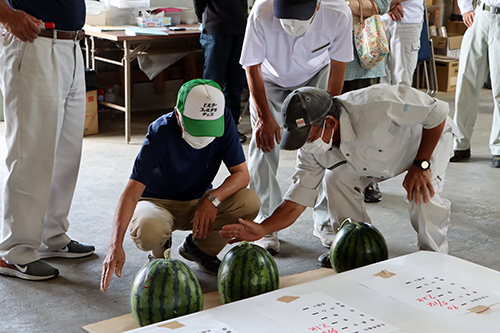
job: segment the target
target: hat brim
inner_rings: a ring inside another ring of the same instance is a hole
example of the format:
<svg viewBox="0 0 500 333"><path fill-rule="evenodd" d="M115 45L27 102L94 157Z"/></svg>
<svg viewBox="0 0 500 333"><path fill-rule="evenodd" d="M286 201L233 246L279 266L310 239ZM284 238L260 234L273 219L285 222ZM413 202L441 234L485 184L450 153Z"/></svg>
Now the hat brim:
<svg viewBox="0 0 500 333"><path fill-rule="evenodd" d="M291 130L285 129L283 133L282 139L280 143L280 149L287 150L296 150L302 147L306 143L311 131L312 127L311 125L307 125L302 127Z"/></svg>
<svg viewBox="0 0 500 333"><path fill-rule="evenodd" d="M317 6L317 1L312 1L299 3L293 4L295 3L286 2L279 0L273 0L273 13L276 18L281 19L287 19L306 20L310 19L313 15Z"/></svg>
<svg viewBox="0 0 500 333"><path fill-rule="evenodd" d="M212 120L199 120L190 118L183 116L183 124L186 131L191 135L197 137L221 137L224 133L224 129L225 125L224 120L224 116L219 117L218 119Z"/></svg>

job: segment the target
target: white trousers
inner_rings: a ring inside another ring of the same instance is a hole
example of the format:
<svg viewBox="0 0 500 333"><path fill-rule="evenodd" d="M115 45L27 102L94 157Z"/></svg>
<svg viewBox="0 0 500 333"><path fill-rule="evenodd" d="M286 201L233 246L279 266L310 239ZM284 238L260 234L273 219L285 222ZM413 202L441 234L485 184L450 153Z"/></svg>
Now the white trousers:
<svg viewBox="0 0 500 333"><path fill-rule="evenodd" d="M282 193L277 178L277 174L279 162L279 145L275 143L275 148L269 152L264 152L257 148L254 136L249 144L248 159L248 164L250 175L250 180L249 187L257 193L261 201L261 208L255 221L260 223L272 214L283 200ZM330 66L327 65L308 81L298 86L285 88L268 81L264 81L265 85L268 104L273 117L278 124L282 127L282 121L281 106L286 97L295 89L306 86L311 86L327 90ZM313 211L313 218L315 223L323 225L329 222L329 216L325 194L320 187L317 203ZM257 116L255 105L252 98L250 98L250 111L252 128L254 129Z"/></svg>
<svg viewBox="0 0 500 333"><path fill-rule="evenodd" d="M70 40L55 40L39 36L33 43L23 42L7 33L4 44L0 46L0 86L4 95L4 106L6 129L7 156L6 161L7 172L3 192L3 218L0 235L0 257L10 263L24 264L39 259L37 250L42 242L52 250L64 247L71 240L66 234L69 224L67 218L71 204L76 183L80 163L85 113L85 86L83 57L78 43Z"/></svg>
<svg viewBox="0 0 500 333"><path fill-rule="evenodd" d="M414 200L410 202L406 199L411 223L418 236L418 245L420 250L428 250L443 253L448 253L447 231L450 223L450 214L451 204L449 200L441 197L444 184L446 169L449 159L452 155L453 137L452 131L449 127L441 138L433 153L431 160L431 181L436 194L425 204L422 199L420 205L416 205ZM380 182L387 180L362 177L351 174L342 173L341 167L337 170L325 170L325 176L323 182L328 200L330 216L335 231L347 217L357 221L372 223L366 208L362 191L371 181Z"/></svg>
<svg viewBox="0 0 500 333"><path fill-rule="evenodd" d="M418 52L420 48L420 38L422 23L403 23L390 20L384 21L386 36L389 42L390 53L385 57L386 77L381 77L380 82L395 85L404 85L411 86L415 69L418 61Z"/></svg>
<svg viewBox="0 0 500 333"><path fill-rule="evenodd" d="M490 151L492 155L500 155L500 62L499 58L500 52L500 14L493 14L478 7L475 11L475 17L473 25L467 30L463 38L460 55L455 104L455 112L454 121L460 130L459 137L455 141L455 150L465 150L470 148L470 142L476 120L478 100L489 70L491 78L493 99L493 119L489 142Z"/></svg>

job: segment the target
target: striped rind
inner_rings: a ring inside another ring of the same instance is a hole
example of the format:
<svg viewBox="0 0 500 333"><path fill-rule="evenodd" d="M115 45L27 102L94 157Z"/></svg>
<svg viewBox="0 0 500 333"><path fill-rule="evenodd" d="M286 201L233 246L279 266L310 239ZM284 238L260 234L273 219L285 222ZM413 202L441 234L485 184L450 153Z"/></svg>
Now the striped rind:
<svg viewBox="0 0 500 333"><path fill-rule="evenodd" d="M195 312L199 311L203 309L203 295L201 287L196 277L190 268L181 261L174 259L156 259L147 264L137 273L132 286L130 297L131 312L135 321L139 326L143 326Z"/></svg>
<svg viewBox="0 0 500 333"><path fill-rule="evenodd" d="M386 242L383 236L375 227L370 224L362 222L345 224L338 232L330 250L330 258L332 266L337 273L349 270L371 264L388 259L388 251Z"/></svg>
<svg viewBox="0 0 500 333"><path fill-rule="evenodd" d="M262 294L279 288L279 272L276 264L274 260L266 250L259 246L247 242L243 242L233 248L225 255L218 272L218 289L221 300L224 304Z"/></svg>

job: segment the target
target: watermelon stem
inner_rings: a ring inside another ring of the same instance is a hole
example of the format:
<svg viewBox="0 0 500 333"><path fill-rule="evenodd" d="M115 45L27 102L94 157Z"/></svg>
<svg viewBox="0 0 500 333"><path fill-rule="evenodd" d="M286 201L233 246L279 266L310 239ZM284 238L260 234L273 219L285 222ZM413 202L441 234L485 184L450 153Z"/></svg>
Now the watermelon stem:
<svg viewBox="0 0 500 333"><path fill-rule="evenodd" d="M342 227L346 224L354 224L356 227L361 228L361 226L358 222L354 221L350 218L346 218L342 223L339 229L339 230L343 228Z"/></svg>
<svg viewBox="0 0 500 333"><path fill-rule="evenodd" d="M169 248L165 250L164 253L164 258L167 260L171 259L171 249Z"/></svg>

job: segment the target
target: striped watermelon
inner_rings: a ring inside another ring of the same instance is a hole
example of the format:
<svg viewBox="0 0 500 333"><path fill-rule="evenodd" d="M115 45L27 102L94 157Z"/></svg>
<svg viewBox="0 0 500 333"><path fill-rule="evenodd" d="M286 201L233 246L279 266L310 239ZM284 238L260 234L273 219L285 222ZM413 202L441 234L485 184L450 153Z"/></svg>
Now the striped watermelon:
<svg viewBox="0 0 500 333"><path fill-rule="evenodd" d="M203 309L203 295L201 287L196 277L190 268L180 260L170 259L170 249L165 250L165 259L157 259L153 260L147 264L137 273L132 286L130 298L131 312L135 321L139 326L143 326L199 311Z"/></svg>
<svg viewBox="0 0 500 333"><path fill-rule="evenodd" d="M277 266L274 260L268 252L263 248L257 245L246 242L241 242L240 244L232 248L224 257L218 272L218 289L221 300L224 304L265 293L279 288L279 274Z"/></svg>
<svg viewBox="0 0 500 333"><path fill-rule="evenodd" d="M331 246L330 253L330 259L332 266L337 273L371 264L388 259L388 251L386 241L380 232L373 225L363 222L355 222L350 219L346 219L342 224Z"/></svg>

